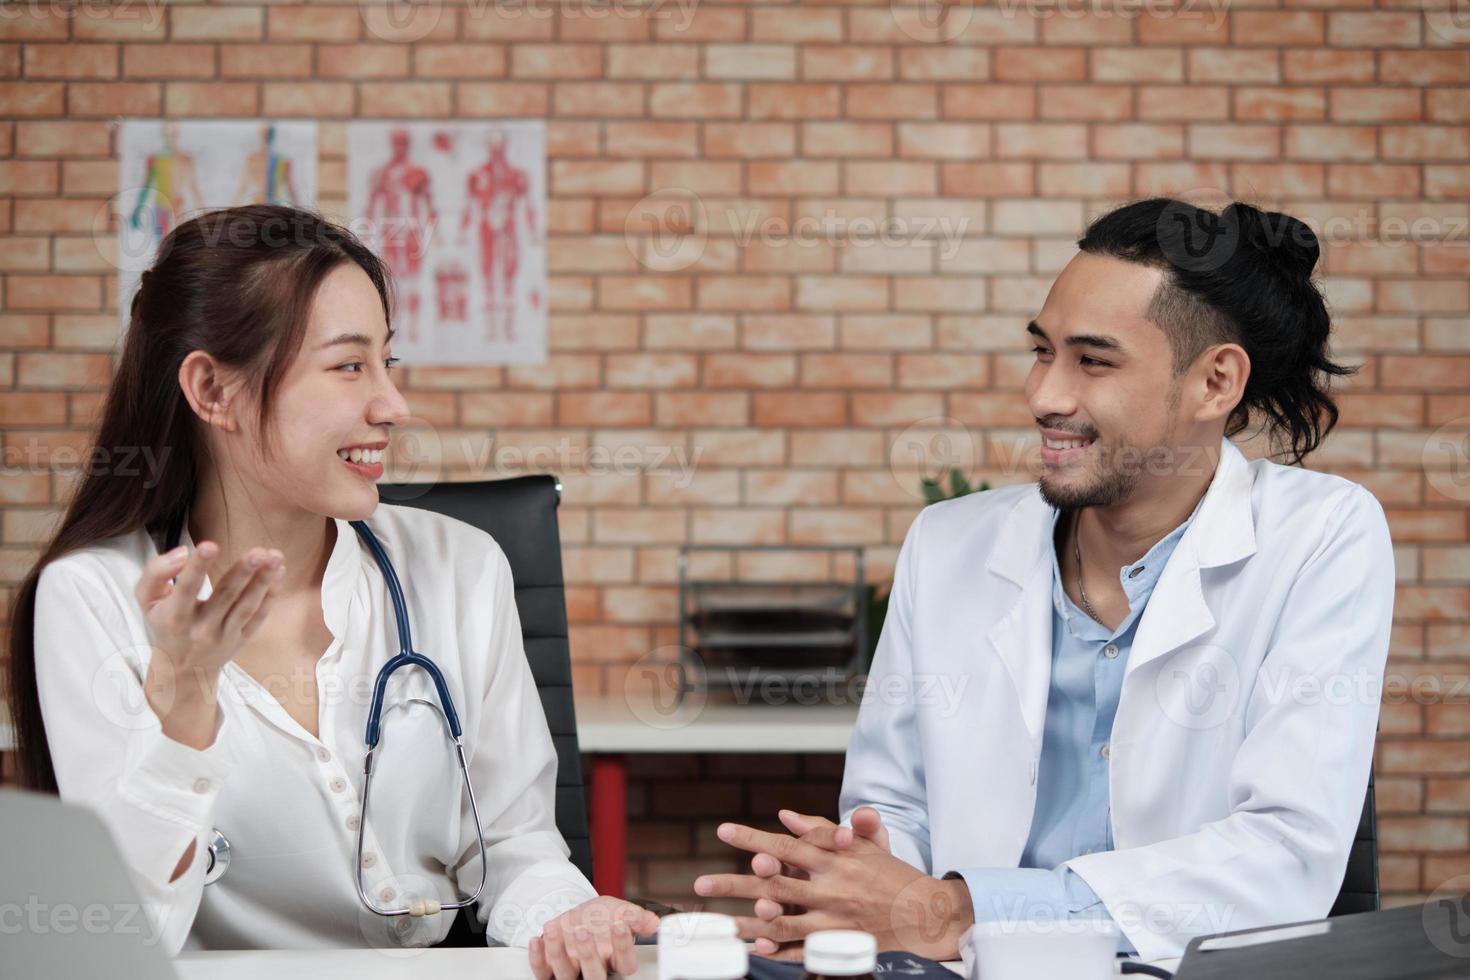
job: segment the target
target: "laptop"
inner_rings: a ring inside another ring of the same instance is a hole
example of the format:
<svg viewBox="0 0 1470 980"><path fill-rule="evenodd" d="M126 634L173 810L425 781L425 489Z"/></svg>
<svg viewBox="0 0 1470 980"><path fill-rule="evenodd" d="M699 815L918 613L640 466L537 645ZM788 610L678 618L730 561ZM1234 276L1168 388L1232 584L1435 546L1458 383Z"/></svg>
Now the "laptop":
<svg viewBox="0 0 1470 980"><path fill-rule="evenodd" d="M112 835L94 812L49 795L0 788L0 912L0 964L6 977L42 978L119 977L141 980L178 980L173 965L138 894Z"/></svg>
<svg viewBox="0 0 1470 980"><path fill-rule="evenodd" d="M1454 893L1420 904L1191 939L1173 980L1270 980L1274 978L1330 978L1334 980L1435 980L1470 977L1470 893Z"/></svg>

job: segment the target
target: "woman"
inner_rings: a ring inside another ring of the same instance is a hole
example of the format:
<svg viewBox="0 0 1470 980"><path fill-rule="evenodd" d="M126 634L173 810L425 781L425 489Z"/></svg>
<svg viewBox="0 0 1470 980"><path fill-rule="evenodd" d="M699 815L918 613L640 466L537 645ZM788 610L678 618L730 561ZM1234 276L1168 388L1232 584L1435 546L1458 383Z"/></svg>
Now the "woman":
<svg viewBox="0 0 1470 980"><path fill-rule="evenodd" d="M653 913L597 894L573 864L553 820L556 755L526 660L507 561L493 540L477 528L426 510L380 504L375 483L390 433L410 412L392 377L389 282L384 265L349 232L309 212L271 204L207 212L170 232L134 298L122 358L104 406L97 444L119 459L157 461L157 473L132 464L85 472L56 535L18 591L12 618L11 685L24 785L95 807L110 825L167 949L428 945L444 939L454 913L385 917L359 901L357 878L378 907L457 901L481 882L480 833L489 867L478 918L491 942L525 946L538 977L634 971L633 934L655 929ZM398 670L388 683L362 858L356 856L367 719L373 679L399 646L386 579L349 521L364 520L390 558L404 587L415 648L438 662L459 715L480 821L473 819L433 686L417 666ZM217 827L232 844L228 872L205 887L208 846ZM170 526L177 528L181 546L161 554Z"/></svg>

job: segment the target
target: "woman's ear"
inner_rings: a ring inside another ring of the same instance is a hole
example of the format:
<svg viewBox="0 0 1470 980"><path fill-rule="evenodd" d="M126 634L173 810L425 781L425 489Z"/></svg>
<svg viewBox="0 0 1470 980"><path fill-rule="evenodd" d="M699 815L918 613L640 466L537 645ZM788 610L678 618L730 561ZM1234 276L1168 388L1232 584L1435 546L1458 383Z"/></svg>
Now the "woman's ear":
<svg viewBox="0 0 1470 980"><path fill-rule="evenodd" d="M204 351L196 350L188 354L180 366L178 378L182 392L197 416L207 424L226 432L234 432L238 430L237 406L242 379Z"/></svg>

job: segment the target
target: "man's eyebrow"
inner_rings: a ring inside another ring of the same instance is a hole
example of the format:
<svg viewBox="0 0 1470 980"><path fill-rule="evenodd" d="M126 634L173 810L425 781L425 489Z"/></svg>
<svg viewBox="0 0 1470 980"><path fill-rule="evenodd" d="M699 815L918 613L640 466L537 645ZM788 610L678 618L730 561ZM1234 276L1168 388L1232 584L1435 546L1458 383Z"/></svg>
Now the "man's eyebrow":
<svg viewBox="0 0 1470 980"><path fill-rule="evenodd" d="M1071 347L1087 347L1120 353L1125 353L1126 349L1120 341L1110 335L1090 334L1074 334L1066 338L1065 343ZM1027 332L1050 342L1045 333L1034 320L1027 325Z"/></svg>
<svg viewBox="0 0 1470 980"><path fill-rule="evenodd" d="M317 350L323 350L329 347L340 345L353 345L365 347L370 347L374 341L364 333L344 333L318 346ZM384 342L391 341L397 330L390 328Z"/></svg>

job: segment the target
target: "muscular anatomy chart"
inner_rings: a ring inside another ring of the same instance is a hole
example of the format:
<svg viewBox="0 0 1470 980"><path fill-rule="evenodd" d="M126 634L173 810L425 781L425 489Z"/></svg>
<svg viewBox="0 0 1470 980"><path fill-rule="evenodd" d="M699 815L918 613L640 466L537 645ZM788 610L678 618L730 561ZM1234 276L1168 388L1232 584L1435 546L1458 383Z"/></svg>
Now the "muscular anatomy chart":
<svg viewBox="0 0 1470 980"><path fill-rule="evenodd" d="M349 124L348 207L354 226L391 266L395 283L395 351L415 363L462 364L538 363L546 358L544 134L541 122L361 122Z"/></svg>

